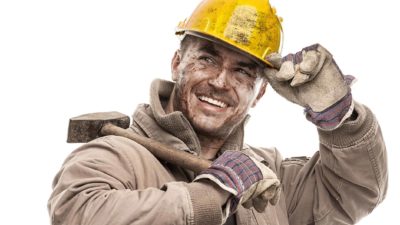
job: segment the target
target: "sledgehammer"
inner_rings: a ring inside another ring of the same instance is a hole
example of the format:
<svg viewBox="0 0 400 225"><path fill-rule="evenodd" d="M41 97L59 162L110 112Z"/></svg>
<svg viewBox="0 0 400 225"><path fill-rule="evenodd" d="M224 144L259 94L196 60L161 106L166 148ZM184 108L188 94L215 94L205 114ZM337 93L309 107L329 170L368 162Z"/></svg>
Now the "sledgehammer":
<svg viewBox="0 0 400 225"><path fill-rule="evenodd" d="M122 113L116 112L103 112L97 113L86 114L71 118L69 123L67 143L81 143L88 142L99 137L109 135L114 135L124 137L132 140L143 146L151 152L155 156L160 159L181 167L191 170L198 173L207 168L211 165L211 162L186 152L178 150L154 140L137 134L127 129L130 124L130 118Z"/></svg>

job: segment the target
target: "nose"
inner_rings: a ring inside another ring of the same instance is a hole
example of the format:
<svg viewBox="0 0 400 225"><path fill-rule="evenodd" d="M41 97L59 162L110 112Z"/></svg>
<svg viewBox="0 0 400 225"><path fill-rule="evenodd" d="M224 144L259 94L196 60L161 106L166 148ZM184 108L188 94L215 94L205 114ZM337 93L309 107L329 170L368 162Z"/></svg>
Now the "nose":
<svg viewBox="0 0 400 225"><path fill-rule="evenodd" d="M223 69L219 72L221 73L216 74L215 77L211 78L208 83L212 86L216 88L223 89L228 89L228 71L225 69Z"/></svg>

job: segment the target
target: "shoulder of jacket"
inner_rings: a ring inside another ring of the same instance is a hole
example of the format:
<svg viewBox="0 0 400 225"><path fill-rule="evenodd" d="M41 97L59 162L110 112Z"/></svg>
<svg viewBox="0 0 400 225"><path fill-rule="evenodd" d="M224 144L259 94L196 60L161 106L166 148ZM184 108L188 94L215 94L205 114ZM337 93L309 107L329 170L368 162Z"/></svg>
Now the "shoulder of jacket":
<svg viewBox="0 0 400 225"><path fill-rule="evenodd" d="M151 155L151 154L145 147L134 141L124 137L120 136L113 135L109 135L107 136L101 137L94 140L86 144L91 145L91 144L98 145L102 145L107 146L113 150L111 151L122 153L128 156L131 155L138 155L136 154L145 155Z"/></svg>

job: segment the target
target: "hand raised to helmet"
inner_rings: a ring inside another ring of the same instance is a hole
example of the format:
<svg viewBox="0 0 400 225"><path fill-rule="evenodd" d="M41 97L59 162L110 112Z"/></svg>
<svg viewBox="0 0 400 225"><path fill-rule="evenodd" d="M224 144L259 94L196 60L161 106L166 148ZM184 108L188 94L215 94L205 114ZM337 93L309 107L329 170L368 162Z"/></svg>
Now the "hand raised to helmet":
<svg viewBox="0 0 400 225"><path fill-rule="evenodd" d="M306 109L308 119L320 126L319 120L328 121L327 129L334 128L350 115L353 108L353 103L349 85L355 78L351 76L344 76L329 52L319 44L315 44L305 48L301 51L294 54L290 54L282 58L277 54L271 54L266 58L278 69L272 68L266 68L265 73L269 82L276 92L288 100L302 106ZM323 128L327 124L322 124Z"/></svg>

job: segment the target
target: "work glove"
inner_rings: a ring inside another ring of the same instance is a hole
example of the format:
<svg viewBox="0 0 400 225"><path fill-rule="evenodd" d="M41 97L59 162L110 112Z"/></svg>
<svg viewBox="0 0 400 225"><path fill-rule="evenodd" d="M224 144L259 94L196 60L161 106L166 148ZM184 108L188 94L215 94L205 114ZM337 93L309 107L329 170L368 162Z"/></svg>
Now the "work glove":
<svg viewBox="0 0 400 225"><path fill-rule="evenodd" d="M340 126L346 118L351 116L354 106L352 98L350 86L355 80L353 76L344 76L329 52L319 44L314 44L295 54L289 54L283 58L278 54L272 54L266 57L275 68L269 67L265 69L265 73L269 82L275 91L288 100L299 105L305 107L306 118L322 129L327 130L332 130Z"/></svg>
<svg viewBox="0 0 400 225"><path fill-rule="evenodd" d="M259 212L263 212L268 204L268 202L274 205L278 202L281 190L280 186L280 182L274 172L261 162L254 158L240 151L226 151L214 161L209 168L203 171L196 177L194 181L198 181L204 179L209 179L215 183L224 190L229 192L232 194L226 203L225 212L225 219L236 211L239 204L243 204L243 206L247 208L254 207Z"/></svg>

